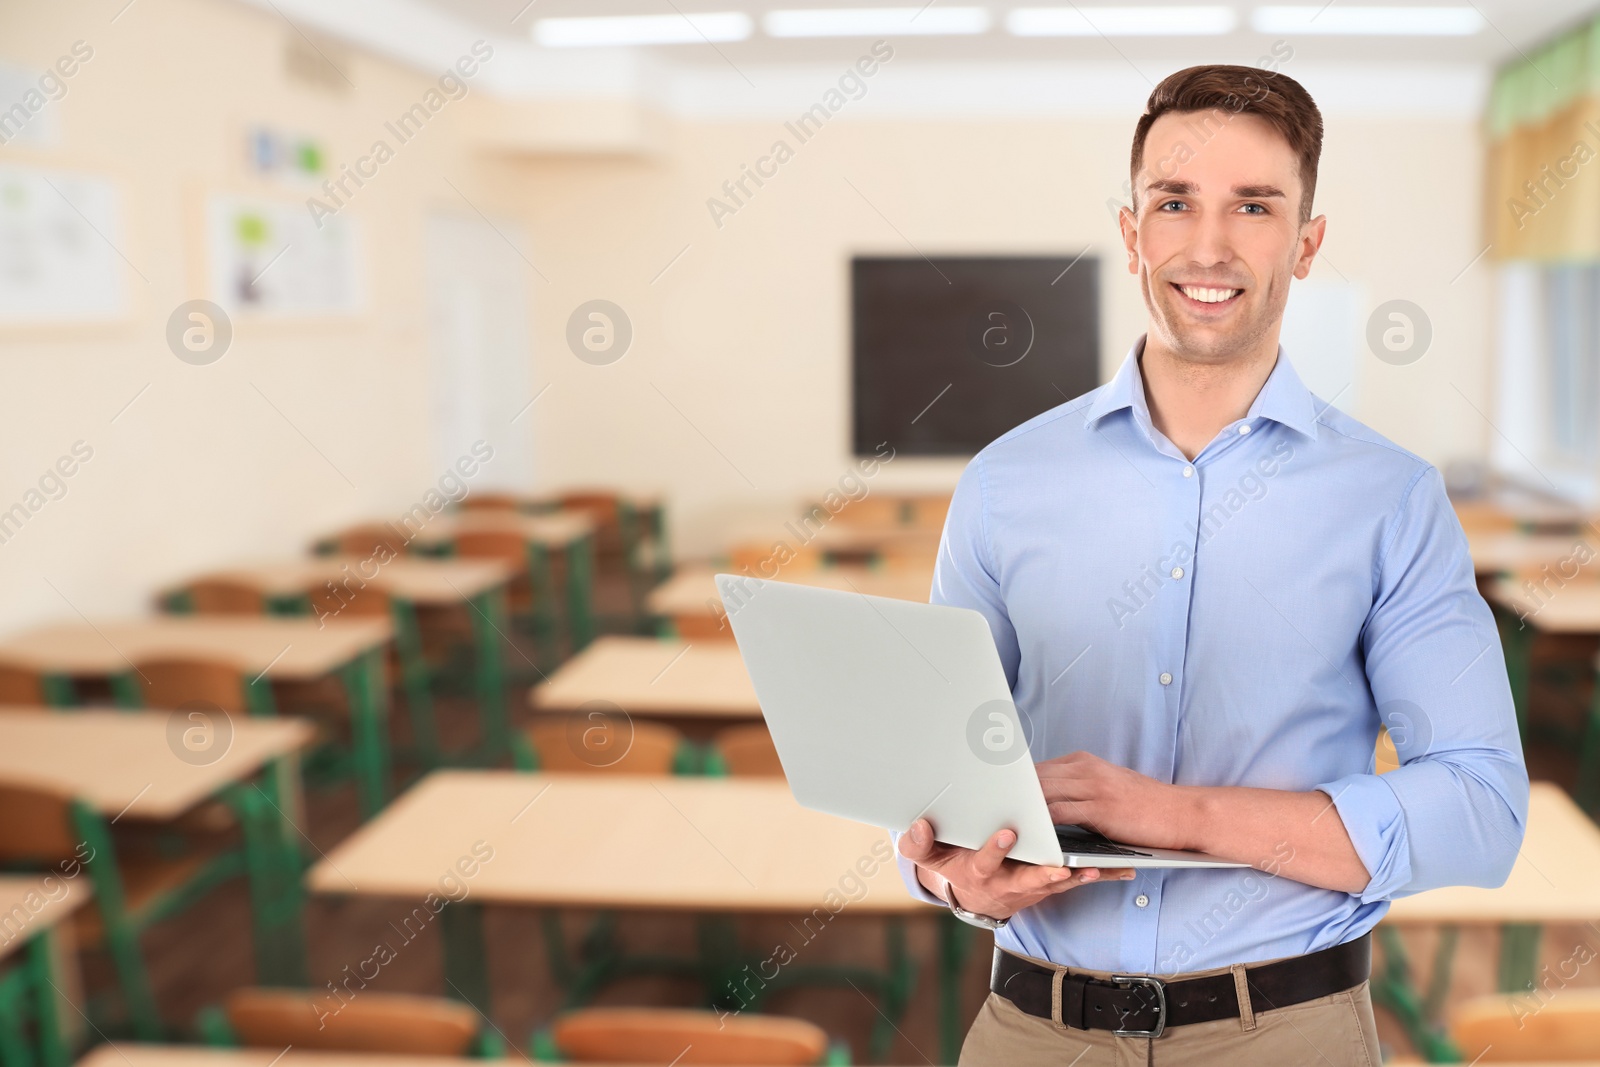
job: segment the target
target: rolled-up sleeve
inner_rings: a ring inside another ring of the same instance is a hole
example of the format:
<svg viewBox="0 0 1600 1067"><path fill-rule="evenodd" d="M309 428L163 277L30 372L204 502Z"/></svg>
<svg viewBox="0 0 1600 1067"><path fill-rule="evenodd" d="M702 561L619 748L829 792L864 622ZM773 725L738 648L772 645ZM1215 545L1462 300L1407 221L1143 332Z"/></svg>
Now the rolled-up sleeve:
<svg viewBox="0 0 1600 1067"><path fill-rule="evenodd" d="M971 608L980 611L988 621L1009 686L1015 688L1020 652L1016 633L1006 612L992 556L986 510L983 469L984 457L981 452L966 467L954 492L942 534L929 602ZM902 875L914 897L941 906L945 902L929 893L916 878L915 865L898 854L899 833L891 832Z"/></svg>
<svg viewBox="0 0 1600 1067"><path fill-rule="evenodd" d="M1507 879L1522 842L1530 790L1503 655L1493 616L1477 589L1466 541L1434 467L1425 467L1411 481L1379 552L1373 604L1361 637L1368 681L1379 715L1394 742L1402 766L1383 775L1360 772L1317 786L1330 797L1371 880L1359 898L1364 902L1403 896L1446 885L1499 886Z"/></svg>

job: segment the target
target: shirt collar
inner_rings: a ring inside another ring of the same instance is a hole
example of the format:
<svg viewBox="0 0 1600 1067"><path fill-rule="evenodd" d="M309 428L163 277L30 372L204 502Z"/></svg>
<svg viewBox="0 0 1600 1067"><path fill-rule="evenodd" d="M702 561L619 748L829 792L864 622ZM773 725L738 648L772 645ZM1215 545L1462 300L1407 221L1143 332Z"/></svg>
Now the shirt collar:
<svg viewBox="0 0 1600 1067"><path fill-rule="evenodd" d="M1314 396L1302 382L1279 345L1274 367L1249 409L1245 421L1267 417L1315 440L1319 413ZM1086 423L1095 424L1107 415L1126 408L1132 410L1142 426L1152 426L1139 363L1146 337L1142 334L1134 343L1114 378L1104 386L1086 414Z"/></svg>

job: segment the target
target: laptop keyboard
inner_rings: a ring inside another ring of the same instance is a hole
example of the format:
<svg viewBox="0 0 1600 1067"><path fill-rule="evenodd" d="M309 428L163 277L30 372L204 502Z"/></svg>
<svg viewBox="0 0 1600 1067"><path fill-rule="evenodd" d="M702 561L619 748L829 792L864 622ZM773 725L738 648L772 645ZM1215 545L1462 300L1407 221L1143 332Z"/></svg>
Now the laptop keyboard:
<svg viewBox="0 0 1600 1067"><path fill-rule="evenodd" d="M1055 829L1060 846L1065 853L1095 855L1143 857L1151 857L1151 853L1139 851L1114 844L1103 836L1078 826L1057 826Z"/></svg>

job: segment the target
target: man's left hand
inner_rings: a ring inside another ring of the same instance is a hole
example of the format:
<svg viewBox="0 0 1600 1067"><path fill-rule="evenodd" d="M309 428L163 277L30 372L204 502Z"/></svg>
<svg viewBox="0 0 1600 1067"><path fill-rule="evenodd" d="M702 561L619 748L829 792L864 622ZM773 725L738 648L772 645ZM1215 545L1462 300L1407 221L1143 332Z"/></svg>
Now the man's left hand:
<svg viewBox="0 0 1600 1067"><path fill-rule="evenodd" d="M1183 787L1171 785L1116 765L1087 752L1079 751L1035 764L1053 822L1058 825L1077 824L1120 842L1157 848L1190 849Z"/></svg>

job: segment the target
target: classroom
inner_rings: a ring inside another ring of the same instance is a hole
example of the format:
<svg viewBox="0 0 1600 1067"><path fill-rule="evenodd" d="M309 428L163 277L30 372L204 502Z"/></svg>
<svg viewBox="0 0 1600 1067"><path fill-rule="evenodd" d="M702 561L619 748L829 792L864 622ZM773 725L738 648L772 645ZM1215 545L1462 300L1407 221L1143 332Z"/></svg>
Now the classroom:
<svg viewBox="0 0 1600 1067"><path fill-rule="evenodd" d="M0 455L0 1067L442 1067L480 1059L629 1065L1471 1063L1600 1065L1600 169L1600 10L1598 0L707 0L9 0L0 9Z"/></svg>

